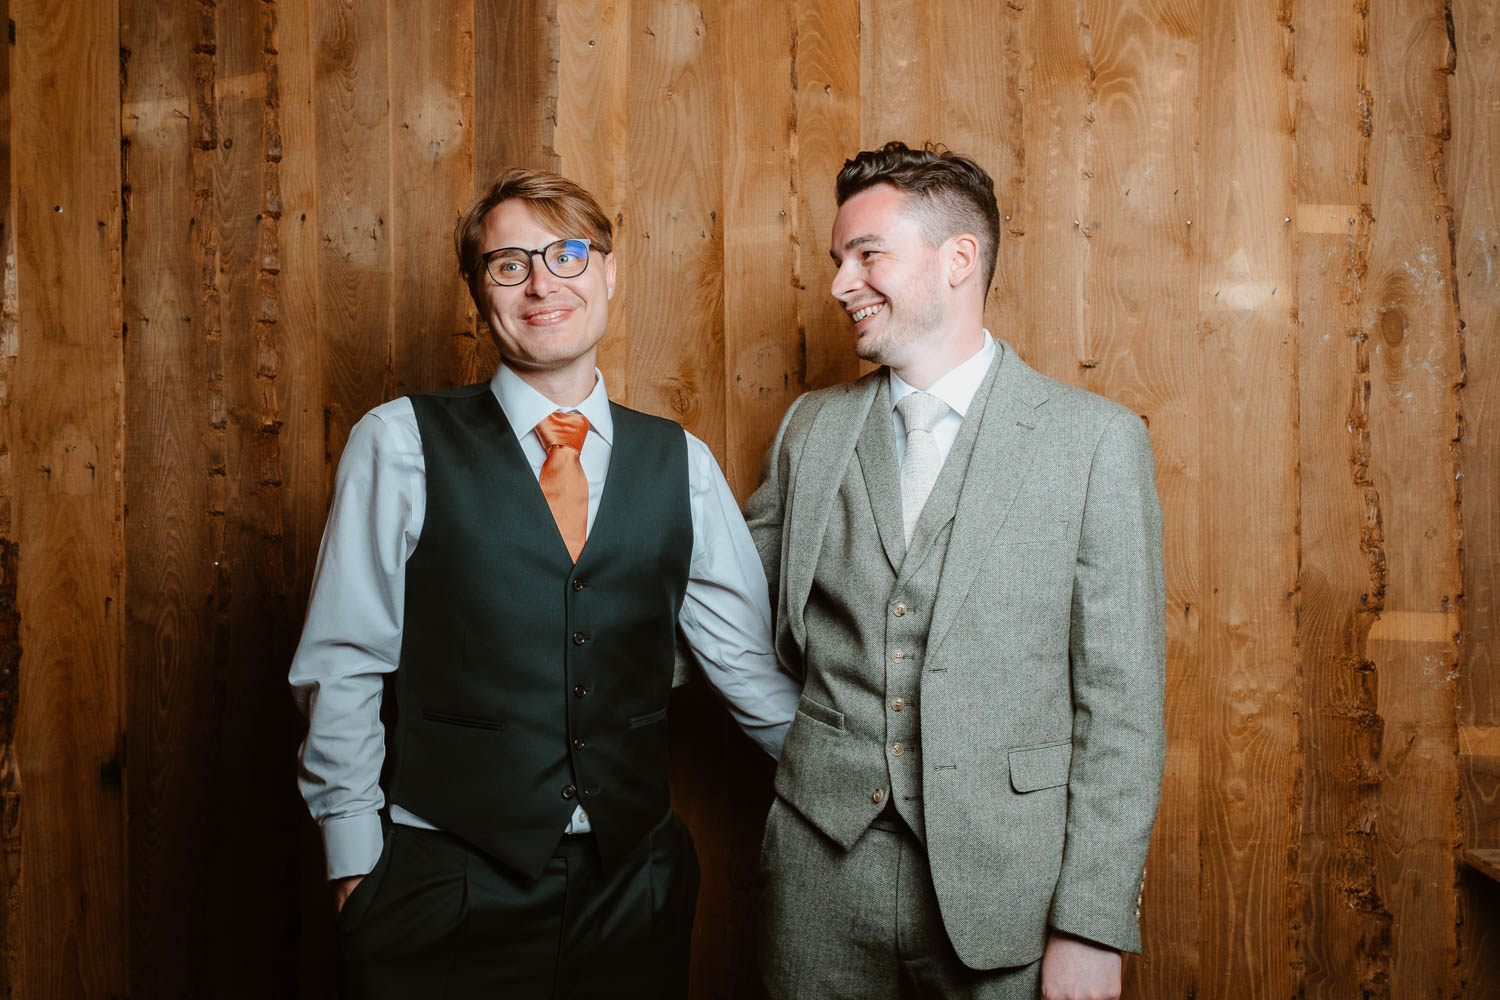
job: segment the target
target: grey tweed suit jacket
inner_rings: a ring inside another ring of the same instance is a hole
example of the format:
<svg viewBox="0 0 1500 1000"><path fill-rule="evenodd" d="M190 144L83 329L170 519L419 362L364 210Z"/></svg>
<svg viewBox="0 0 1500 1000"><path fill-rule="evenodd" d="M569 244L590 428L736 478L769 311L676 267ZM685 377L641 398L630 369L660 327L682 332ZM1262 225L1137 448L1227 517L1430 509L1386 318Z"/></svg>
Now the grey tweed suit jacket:
<svg viewBox="0 0 1500 1000"><path fill-rule="evenodd" d="M959 956L970 968L988 969L1034 961L1049 926L1127 951L1139 951L1139 901L1164 762L1164 593L1160 513L1150 441L1139 417L1114 402L1046 378L1022 362L1008 345L998 341L995 376L962 488L933 609L920 692L926 844L944 925ZM831 508L886 369L852 382L806 394L795 402L781 425L746 513L772 589L778 656L791 670L809 677L822 665L803 661L808 637L804 613ZM888 610L869 608L875 628Z"/></svg>

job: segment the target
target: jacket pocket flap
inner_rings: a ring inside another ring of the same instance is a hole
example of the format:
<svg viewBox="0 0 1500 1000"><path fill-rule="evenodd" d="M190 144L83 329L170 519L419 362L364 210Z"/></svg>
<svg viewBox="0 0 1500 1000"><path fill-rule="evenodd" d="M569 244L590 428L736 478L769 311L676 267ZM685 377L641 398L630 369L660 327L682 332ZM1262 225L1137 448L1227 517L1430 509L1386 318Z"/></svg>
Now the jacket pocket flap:
<svg viewBox="0 0 1500 1000"><path fill-rule="evenodd" d="M1069 777L1072 746L1070 741L1063 741L1043 745L1011 749L1008 754L1011 783L1014 790L1023 793L1066 784Z"/></svg>
<svg viewBox="0 0 1500 1000"><path fill-rule="evenodd" d="M797 711L815 721L832 728L840 730L844 730L844 717L842 713L822 705L803 695L800 700Z"/></svg>

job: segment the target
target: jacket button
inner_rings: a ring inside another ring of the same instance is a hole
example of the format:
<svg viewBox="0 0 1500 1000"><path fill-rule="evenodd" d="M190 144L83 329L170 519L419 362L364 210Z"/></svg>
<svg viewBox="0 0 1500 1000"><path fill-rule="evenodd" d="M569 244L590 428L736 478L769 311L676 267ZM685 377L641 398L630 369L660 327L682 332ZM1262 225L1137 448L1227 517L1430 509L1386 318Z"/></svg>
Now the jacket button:
<svg viewBox="0 0 1500 1000"><path fill-rule="evenodd" d="M571 585L573 592L580 592L586 587L586 583L581 579L574 579Z"/></svg>
<svg viewBox="0 0 1500 1000"><path fill-rule="evenodd" d="M579 684L574 687L573 692L576 698L581 699L585 697L589 692L589 688L581 684Z"/></svg>
<svg viewBox="0 0 1500 1000"><path fill-rule="evenodd" d="M901 756L905 749L900 742L891 743L890 752L892 756Z"/></svg>
<svg viewBox="0 0 1500 1000"><path fill-rule="evenodd" d="M577 793L576 786L569 784L562 787L561 794L564 799L570 800L574 798Z"/></svg>
<svg viewBox="0 0 1500 1000"><path fill-rule="evenodd" d="M902 662L907 656L906 652L899 650L891 652L890 657L893 662Z"/></svg>
<svg viewBox="0 0 1500 1000"><path fill-rule="evenodd" d="M903 710L906 704L904 698L897 696L891 700L891 709L894 711L899 712Z"/></svg>
<svg viewBox="0 0 1500 1000"><path fill-rule="evenodd" d="M871 798L874 803L879 804L884 800L885 794L883 788L876 788L873 792Z"/></svg>
<svg viewBox="0 0 1500 1000"><path fill-rule="evenodd" d="M576 750L581 750L585 748L587 744L582 738L575 738L572 742L572 747Z"/></svg>
<svg viewBox="0 0 1500 1000"><path fill-rule="evenodd" d="M572 636L572 641L574 645L580 646L589 641L589 636L583 632L575 632Z"/></svg>
<svg viewBox="0 0 1500 1000"><path fill-rule="evenodd" d="M891 609L894 616L901 617L907 613L908 607L903 603L897 602L893 604Z"/></svg>

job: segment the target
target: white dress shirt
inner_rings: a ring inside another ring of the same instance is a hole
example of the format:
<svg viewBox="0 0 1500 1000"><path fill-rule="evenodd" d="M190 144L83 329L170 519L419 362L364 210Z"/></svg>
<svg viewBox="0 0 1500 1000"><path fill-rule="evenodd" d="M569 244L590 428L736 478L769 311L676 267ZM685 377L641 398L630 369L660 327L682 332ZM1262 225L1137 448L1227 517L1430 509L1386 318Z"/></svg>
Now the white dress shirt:
<svg viewBox="0 0 1500 1000"><path fill-rule="evenodd" d="M983 346L974 354L937 380L926 392L944 401L950 408L932 428L940 459L944 463L951 451L967 411L992 362L997 348L990 333L985 329ZM907 433L904 420L896 406L900 399L918 390L890 370L889 377L893 427L898 470L904 460Z"/></svg>
<svg viewBox="0 0 1500 1000"><path fill-rule="evenodd" d="M329 879L367 873L378 858L383 840L377 811L385 804L379 778L386 751L380 715L384 675L397 669L401 647L405 596L405 563L419 544L425 513L425 462L413 406L404 396L373 409L353 427L339 464L333 500L322 541L304 629L289 673L295 699L310 723L300 754L299 787L323 833ZM778 756L799 698L800 685L777 667L773 648L768 590L762 565L731 490L707 445L686 432L693 545L685 595L678 621L684 640L737 723L772 756ZM546 457L534 425L559 408L502 364L490 384L537 477ZM587 527L592 528L605 484L613 440L613 425L603 377L596 373L595 389L577 408L591 423L579 458L589 484ZM397 823L432 828L393 802L390 816ZM580 806L567 827L568 832L587 832L587 817Z"/></svg>

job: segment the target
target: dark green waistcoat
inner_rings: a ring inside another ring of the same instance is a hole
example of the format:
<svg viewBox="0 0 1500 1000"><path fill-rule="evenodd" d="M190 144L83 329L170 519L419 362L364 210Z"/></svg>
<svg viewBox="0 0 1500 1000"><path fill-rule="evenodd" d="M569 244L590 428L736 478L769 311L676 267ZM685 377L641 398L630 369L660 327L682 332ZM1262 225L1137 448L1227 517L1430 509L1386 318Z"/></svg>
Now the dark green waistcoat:
<svg viewBox="0 0 1500 1000"><path fill-rule="evenodd" d="M396 679L398 714L391 801L470 843L521 874L533 877L542 871L577 805L586 808L605 865L619 861L664 814L669 804L666 714L672 679L675 630L693 545L685 437L679 424L612 405L614 438L605 490L585 547L575 567L513 431L488 384L411 397L426 459L427 507L419 544L408 562L402 656Z"/></svg>

